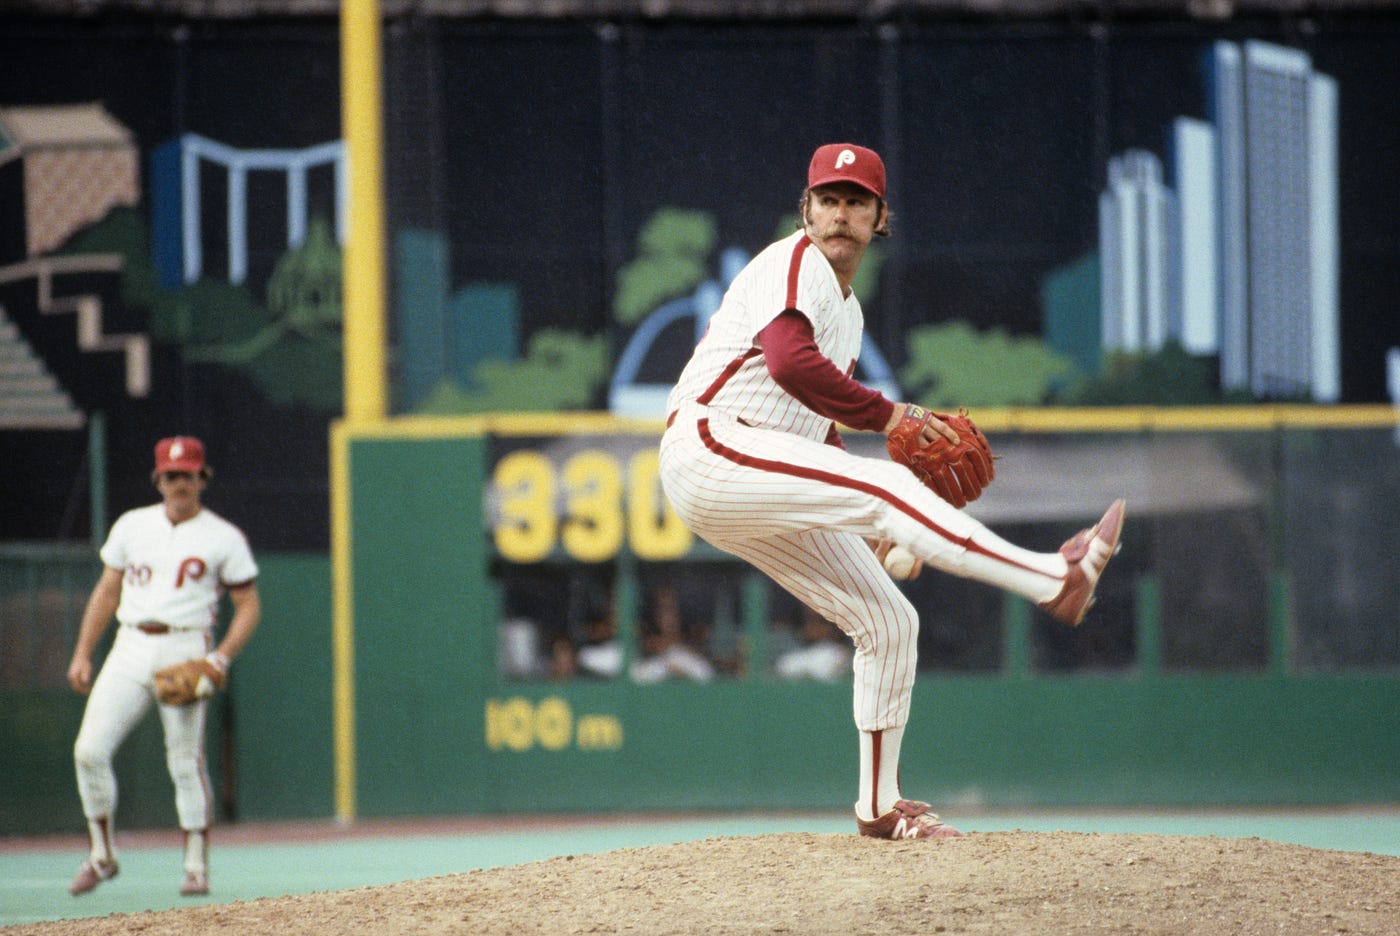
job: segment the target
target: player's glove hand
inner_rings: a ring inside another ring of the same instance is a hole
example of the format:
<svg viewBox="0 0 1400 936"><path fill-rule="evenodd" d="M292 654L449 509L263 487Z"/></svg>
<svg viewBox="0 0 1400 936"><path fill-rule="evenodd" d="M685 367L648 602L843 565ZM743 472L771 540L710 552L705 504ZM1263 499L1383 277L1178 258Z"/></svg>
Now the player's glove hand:
<svg viewBox="0 0 1400 936"><path fill-rule="evenodd" d="M951 505L960 509L979 497L984 489L994 478L994 457L985 437L962 408L956 415L934 413L911 403L901 419L887 435L887 448L893 460L906 467L923 483ZM937 418L955 431L960 441L954 444L940 434L931 442L924 442L921 437L931 418Z"/></svg>
<svg viewBox="0 0 1400 936"><path fill-rule="evenodd" d="M156 693L162 703L170 705L187 705L201 699L208 699L227 684L227 661L217 653L212 653L207 657L188 660L157 671L154 675Z"/></svg>

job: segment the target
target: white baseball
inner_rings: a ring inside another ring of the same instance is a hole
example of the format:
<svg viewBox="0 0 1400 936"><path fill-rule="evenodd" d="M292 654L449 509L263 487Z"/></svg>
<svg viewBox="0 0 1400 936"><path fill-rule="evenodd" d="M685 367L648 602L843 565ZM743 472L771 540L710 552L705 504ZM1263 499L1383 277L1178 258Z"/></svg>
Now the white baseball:
<svg viewBox="0 0 1400 936"><path fill-rule="evenodd" d="M914 569L916 558L913 553L906 548L896 544L887 553L883 562L885 568L892 578L899 580L907 579Z"/></svg>

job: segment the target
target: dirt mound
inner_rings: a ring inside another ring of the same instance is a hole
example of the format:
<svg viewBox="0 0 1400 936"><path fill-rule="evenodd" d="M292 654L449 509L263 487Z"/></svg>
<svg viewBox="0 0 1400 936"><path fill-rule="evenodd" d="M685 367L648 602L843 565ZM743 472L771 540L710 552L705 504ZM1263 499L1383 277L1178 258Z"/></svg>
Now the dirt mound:
<svg viewBox="0 0 1400 936"><path fill-rule="evenodd" d="M377 887L16 927L10 934L138 934L142 936L293 933L416 934L795 934L1059 933L1252 934L1394 933L1400 915L1400 857L1308 848L1258 839L1018 832L976 833L941 842L881 842L850 835L788 833L753 837L731 837L554 859Z"/></svg>

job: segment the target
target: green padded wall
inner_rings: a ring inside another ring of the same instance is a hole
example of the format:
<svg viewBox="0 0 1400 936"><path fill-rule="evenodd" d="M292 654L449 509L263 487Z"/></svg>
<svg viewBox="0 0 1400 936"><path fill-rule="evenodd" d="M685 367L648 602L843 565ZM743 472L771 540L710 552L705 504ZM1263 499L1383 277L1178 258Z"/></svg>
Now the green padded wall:
<svg viewBox="0 0 1400 936"><path fill-rule="evenodd" d="M779 683L764 677L652 685L617 682L502 682L496 676L494 655L498 600L488 576L488 540L481 502L488 450L484 437L440 438L356 438L351 443L356 703L356 780L360 815L753 808L842 808L854 794L855 740L849 685ZM1016 666L993 676L920 675L901 769L911 796L969 805L1306 804L1400 800L1400 680L1389 674L1292 675L1273 669L1253 674L1185 675L1162 673L1154 666L1110 674L1045 675ZM1138 609L1154 607L1155 578L1144 575Z"/></svg>
<svg viewBox="0 0 1400 936"><path fill-rule="evenodd" d="M481 505L484 465L482 441L470 438L405 441L360 440L352 443L351 495L354 617L356 757L358 809L363 814L471 812L476 792L469 780L479 768L480 702L488 675L494 672L494 603L487 584Z"/></svg>

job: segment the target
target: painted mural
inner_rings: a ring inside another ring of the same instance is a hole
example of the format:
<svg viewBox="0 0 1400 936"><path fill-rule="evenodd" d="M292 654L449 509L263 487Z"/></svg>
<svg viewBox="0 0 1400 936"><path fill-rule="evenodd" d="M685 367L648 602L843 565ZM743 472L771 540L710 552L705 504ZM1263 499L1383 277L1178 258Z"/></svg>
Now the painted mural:
<svg viewBox="0 0 1400 936"><path fill-rule="evenodd" d="M386 157L390 229L392 409L400 414L595 409L652 418L731 279L751 255L792 227L803 165L812 145L837 136L875 144L890 162L895 233L865 265L856 287L868 316L860 377L890 394L942 407L1283 401L1370 402L1392 399L1400 374L1400 326L1389 312L1400 254L1393 166L1400 138L1392 97L1400 30L1359 43L1345 34L1209 33L1195 26L1163 31L989 28L975 36L918 25L877 38L842 26L648 31L446 21L429 34L390 30L386 53ZM203 434L254 539L276 548L325 545L327 434L342 400L341 257L348 168L340 138L334 23L70 23L32 19L6 25L0 51L0 437L8 480L0 539L84 536L83 478L99 414L118 508L146 498L150 442L173 431ZM825 73L807 80L817 50L837 48L868 75L883 55L883 81L854 88Z"/></svg>

